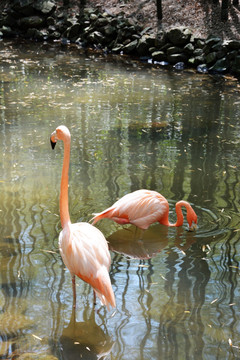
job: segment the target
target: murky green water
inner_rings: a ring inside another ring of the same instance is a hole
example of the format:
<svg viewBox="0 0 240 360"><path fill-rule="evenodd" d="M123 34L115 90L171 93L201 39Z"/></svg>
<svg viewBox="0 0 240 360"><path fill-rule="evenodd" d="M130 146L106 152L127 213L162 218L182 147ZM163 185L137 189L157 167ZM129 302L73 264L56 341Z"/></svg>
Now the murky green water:
<svg viewBox="0 0 240 360"><path fill-rule="evenodd" d="M0 42L0 230L0 359L104 359L129 360L236 359L240 358L240 287L239 272L240 250L239 181L240 103L238 82L207 76L199 76L188 71L179 73L114 59L111 63L105 58L42 44L24 45L20 43ZM111 278L117 304L117 309L109 312L98 303L94 312L92 289L78 278L76 322L72 313L72 293L70 273L64 268L58 249L58 235L61 229L58 204L63 148L61 142L52 152L49 141L50 133L60 124L68 125L72 135L69 193L71 222L90 221L93 212L102 210L127 193L140 188L148 188L162 193L170 202L171 220L175 220L174 205L177 200L184 199L191 202L199 218L199 226L196 233L186 232L186 226L176 229L155 224L145 232L143 244L133 240L136 235L134 227L124 228L108 220L103 220L97 224L109 241L112 255Z"/></svg>

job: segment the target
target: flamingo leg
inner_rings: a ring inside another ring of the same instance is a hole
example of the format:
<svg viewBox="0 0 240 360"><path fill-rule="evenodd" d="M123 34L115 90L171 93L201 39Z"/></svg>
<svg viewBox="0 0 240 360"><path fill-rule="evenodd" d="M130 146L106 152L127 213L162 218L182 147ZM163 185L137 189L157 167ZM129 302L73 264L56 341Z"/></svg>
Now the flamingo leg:
<svg viewBox="0 0 240 360"><path fill-rule="evenodd" d="M96 294L94 290L93 290L94 304L94 308L96 305Z"/></svg>
<svg viewBox="0 0 240 360"><path fill-rule="evenodd" d="M76 275L72 274L72 282L73 298L73 307L75 310L76 306L76 287L75 280L75 276Z"/></svg>

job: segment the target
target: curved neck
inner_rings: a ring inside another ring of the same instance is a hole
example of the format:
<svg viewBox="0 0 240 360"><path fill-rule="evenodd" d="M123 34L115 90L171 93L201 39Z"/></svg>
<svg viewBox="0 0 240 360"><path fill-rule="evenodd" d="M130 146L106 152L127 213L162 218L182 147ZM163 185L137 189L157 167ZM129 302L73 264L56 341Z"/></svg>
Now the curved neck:
<svg viewBox="0 0 240 360"><path fill-rule="evenodd" d="M177 218L177 220L175 224L172 224L172 226L176 226L176 227L184 225L183 224L184 219L182 211L182 206L185 206L185 202L184 201L180 201L176 203L175 207Z"/></svg>
<svg viewBox="0 0 240 360"><path fill-rule="evenodd" d="M68 173L69 169L70 153L70 137L69 139L68 137L63 140L64 144L64 156L63 161L62 172L60 190L60 216L62 228L70 222L69 210L68 205Z"/></svg>
<svg viewBox="0 0 240 360"><path fill-rule="evenodd" d="M175 207L177 218L177 219L176 223L170 223L169 220L169 211L167 211L163 217L161 219L160 223L167 226L174 227L182 226L183 224L183 220L184 220L181 207L184 206L186 206L184 201L180 201L176 203Z"/></svg>

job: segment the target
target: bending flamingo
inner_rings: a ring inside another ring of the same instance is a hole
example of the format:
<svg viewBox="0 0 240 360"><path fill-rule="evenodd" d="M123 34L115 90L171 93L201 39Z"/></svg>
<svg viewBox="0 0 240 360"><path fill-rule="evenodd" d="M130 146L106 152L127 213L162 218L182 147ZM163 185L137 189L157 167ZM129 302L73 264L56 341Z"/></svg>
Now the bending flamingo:
<svg viewBox="0 0 240 360"><path fill-rule="evenodd" d="M124 196L117 201L110 207L100 213L94 214L93 221L93 225L101 219L106 218L111 219L117 223L122 225L127 224L132 224L143 230L147 229L152 224L156 222L168 226L183 226L183 220L182 205L187 209L187 215L186 215L190 230L196 229L197 220L197 216L190 204L187 202L182 200L176 203L177 222L173 224L169 222L169 205L164 196L155 191L141 189L128 194Z"/></svg>
<svg viewBox="0 0 240 360"><path fill-rule="evenodd" d="M94 291L94 300L96 295L100 298L102 304L106 305L109 310L109 305L115 308L115 298L108 273L111 261L110 255L107 242L101 231L88 223L84 222L76 223L72 224L70 220L68 205L68 175L70 156L70 148L71 136L67 126L59 126L51 135L51 143L53 150L58 140L62 140L64 144L64 155L60 191L60 214L62 230L59 236L59 245L60 251L63 261L70 272L72 276L73 296L73 304L75 309L76 303L76 298L75 275L91 285Z"/></svg>

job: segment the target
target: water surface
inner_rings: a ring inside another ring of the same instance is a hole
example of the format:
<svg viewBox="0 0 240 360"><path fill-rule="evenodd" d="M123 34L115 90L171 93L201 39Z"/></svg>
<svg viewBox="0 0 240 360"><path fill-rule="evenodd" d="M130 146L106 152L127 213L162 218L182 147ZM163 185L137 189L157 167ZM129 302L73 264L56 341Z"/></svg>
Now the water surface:
<svg viewBox="0 0 240 360"><path fill-rule="evenodd" d="M0 42L0 160L1 164L0 185L0 358L63 359L114 359L118 360L177 359L237 359L240 355L240 302L239 263L240 259L239 174L239 143L240 133L239 86L235 80L196 74L191 71L178 72L114 57L110 58L54 45ZM175 221L174 203L181 199L190 201L198 216L198 228L196 232L186 232L187 224L177 229L154 224L144 233L143 242L137 242L138 232L133 226L123 227L105 219L97 224L108 240L112 258L110 274L118 308L109 312L98 303L94 311L92 289L78 278L77 283L77 307L75 320L72 308L71 276L63 265L58 249L58 235L61 229L58 204L63 152L62 142L58 143L54 152L50 149L49 135L60 124L68 125L72 136L69 182L70 212L72 222L89 221L93 213L102 210L127 193L144 187L163 193L170 203L170 220Z"/></svg>

